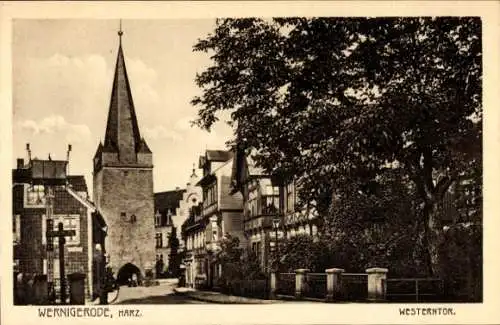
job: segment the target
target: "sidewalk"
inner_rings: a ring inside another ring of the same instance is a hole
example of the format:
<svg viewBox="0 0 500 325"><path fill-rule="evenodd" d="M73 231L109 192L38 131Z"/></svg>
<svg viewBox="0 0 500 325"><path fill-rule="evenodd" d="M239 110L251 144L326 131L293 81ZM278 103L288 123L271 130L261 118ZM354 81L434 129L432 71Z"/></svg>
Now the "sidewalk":
<svg viewBox="0 0 500 325"><path fill-rule="evenodd" d="M265 304L284 303L287 301L279 300L269 300L250 298L238 296L228 295L217 292L209 291L200 291L195 289L182 287L177 287L179 288L174 288L174 292L181 295L185 295L192 299L211 303L226 304Z"/></svg>

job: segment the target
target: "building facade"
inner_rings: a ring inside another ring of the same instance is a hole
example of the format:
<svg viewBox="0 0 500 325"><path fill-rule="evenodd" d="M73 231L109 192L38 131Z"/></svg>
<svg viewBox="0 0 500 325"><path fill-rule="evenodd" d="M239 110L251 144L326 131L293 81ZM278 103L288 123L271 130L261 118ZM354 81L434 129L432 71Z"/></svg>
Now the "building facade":
<svg viewBox="0 0 500 325"><path fill-rule="evenodd" d="M262 270L268 272L271 266L271 255L276 246L277 240L284 238L284 233L282 225L282 218L280 214L280 187L276 186L269 175L268 175L260 168L256 167L254 162L247 156L243 150L237 150L233 163L232 170L232 193L241 193L243 201L243 230L247 245L247 249L252 251L260 263ZM277 229L274 224L277 220L280 224Z"/></svg>
<svg viewBox="0 0 500 325"><path fill-rule="evenodd" d="M242 214L243 210L243 201L241 193L231 193L231 180L233 156L233 152L228 151L207 150L204 156L200 156L199 163L199 168L203 170L203 176L197 184L202 190L202 204L191 209L191 215L183 225L183 232L182 236L186 243L186 257L184 262L186 267L186 283L194 287L197 282L212 287L221 274L221 268L216 264L215 256L220 248L220 242L226 234L234 237L238 237L241 245L245 245L245 238L243 234Z"/></svg>
<svg viewBox="0 0 500 325"><path fill-rule="evenodd" d="M163 276L165 272L169 270L170 255L172 252L172 247L170 247L170 238L173 232L177 232L173 222L173 217L178 211L179 207L179 203L182 199L185 190L177 189L176 190L163 192L155 193L155 236L156 258L156 268L157 276Z"/></svg>
<svg viewBox="0 0 500 325"><path fill-rule="evenodd" d="M178 204L178 208L175 215L172 216L172 220L174 225L177 232L177 236L180 240L179 252L184 252L186 244L182 238L181 229L184 222L189 218L192 207L199 205L202 201L202 188L197 185L199 178L196 173L194 168L193 168L185 189L180 200Z"/></svg>
<svg viewBox="0 0 500 325"><path fill-rule="evenodd" d="M119 32L120 38L113 83L104 142L99 144L93 162L93 191L95 203L106 219L108 226L107 250L110 260L110 265L119 282L125 282L135 274L139 277L145 276L149 272L154 272L156 253L155 246L153 176L153 159L151 151L140 133L125 64L124 56L121 42L121 32Z"/></svg>
<svg viewBox="0 0 500 325"><path fill-rule="evenodd" d="M193 169L185 189L176 188L175 190L163 192L155 193L155 235L157 259L157 265L162 267L164 271L173 271L168 273L173 277L180 266L182 257L186 247L185 243L182 237L182 226L189 217L192 207L198 205L202 200L202 188L196 185L199 180L194 168ZM174 236L178 245L173 249L170 245L170 236ZM169 268L171 260L176 261L178 265L173 265Z"/></svg>
<svg viewBox="0 0 500 325"><path fill-rule="evenodd" d="M243 203L243 229L248 249L252 251L259 261L263 272L269 272L271 267L271 257L279 241L300 234L306 234L316 236L318 232L317 219L315 212L297 208L296 189L294 181L288 183L267 174L253 162L243 150L238 149L234 158L231 181L233 194L237 192L242 193Z"/></svg>
<svg viewBox="0 0 500 325"><path fill-rule="evenodd" d="M64 262L66 284L68 275L74 273L81 273L85 275L85 297L89 299L98 295L100 280L100 273L94 271L104 265L94 265L99 260L103 260L106 225L102 216L88 199L87 185L83 176L75 175L66 175L66 169L67 161L42 160L34 159L25 164L23 159L18 159L17 168L13 170L13 219L14 273L26 276L43 275L47 277L50 300L60 296L61 276L59 266L60 257L57 238L47 237L47 231L57 230L58 224L62 223L64 230L72 230L76 233L72 236L65 237ZM47 171L57 171L58 176L52 173L48 176ZM42 169L45 175L41 177L37 176Z"/></svg>

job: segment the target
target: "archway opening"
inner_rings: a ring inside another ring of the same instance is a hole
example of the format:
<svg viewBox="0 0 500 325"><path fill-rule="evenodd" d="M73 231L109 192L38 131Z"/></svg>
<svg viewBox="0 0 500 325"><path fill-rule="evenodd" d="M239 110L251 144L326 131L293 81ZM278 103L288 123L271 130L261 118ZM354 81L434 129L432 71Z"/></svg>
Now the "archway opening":
<svg viewBox="0 0 500 325"><path fill-rule="evenodd" d="M131 280L136 279L137 283L141 283L141 273L139 268L133 264L131 263L127 263L121 267L117 275L117 283L120 285L127 285L129 284Z"/></svg>

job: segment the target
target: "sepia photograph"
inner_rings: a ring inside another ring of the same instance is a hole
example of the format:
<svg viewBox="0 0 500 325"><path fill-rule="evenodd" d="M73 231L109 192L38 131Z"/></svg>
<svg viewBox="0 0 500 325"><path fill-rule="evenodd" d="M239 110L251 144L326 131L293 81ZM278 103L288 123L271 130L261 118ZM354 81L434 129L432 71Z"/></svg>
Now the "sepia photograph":
<svg viewBox="0 0 500 325"><path fill-rule="evenodd" d="M336 307L392 308L396 316L433 316L442 321L456 316L461 305L477 306L485 303L484 184L484 18L479 15L387 15L254 15L151 19L116 16L112 18L14 18L11 22L11 110L1 112L9 115L12 148L3 166L9 170L12 229L11 252L2 274L9 273L9 286L2 280L2 295L15 306L35 307L37 318L142 319L149 305L191 305L193 311L216 305L249 305L257 308L328 308L334 313Z"/></svg>

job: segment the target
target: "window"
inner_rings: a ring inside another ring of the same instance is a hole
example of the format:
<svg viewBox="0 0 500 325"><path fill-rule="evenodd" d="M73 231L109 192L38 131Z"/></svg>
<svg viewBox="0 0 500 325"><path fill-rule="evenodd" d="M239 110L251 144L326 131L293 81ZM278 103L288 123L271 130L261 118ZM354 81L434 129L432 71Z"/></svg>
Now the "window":
<svg viewBox="0 0 500 325"><path fill-rule="evenodd" d="M125 212L121 212L121 216L122 218L126 218L126 213Z"/></svg>
<svg viewBox="0 0 500 325"><path fill-rule="evenodd" d="M157 213L155 215L155 226L160 226L161 222L161 215L158 210Z"/></svg>
<svg viewBox="0 0 500 325"><path fill-rule="evenodd" d="M257 205L257 200L254 199L256 198L252 198L248 203L249 206L250 216L251 217L255 216L257 214L257 210L256 203Z"/></svg>
<svg viewBox="0 0 500 325"><path fill-rule="evenodd" d="M265 195L279 195L279 187L270 185L268 185L266 186Z"/></svg>
<svg viewBox="0 0 500 325"><path fill-rule="evenodd" d="M21 240L21 232L20 215L14 215L13 218L13 240L15 244L19 243Z"/></svg>
<svg viewBox="0 0 500 325"><path fill-rule="evenodd" d="M293 212L295 209L295 196L294 185L295 184L291 183L286 186L286 200L287 208L286 206L287 212Z"/></svg>
<svg viewBox="0 0 500 325"><path fill-rule="evenodd" d="M47 243L47 238L46 234L47 230L47 220L46 215L42 215L42 245L46 245Z"/></svg>
<svg viewBox="0 0 500 325"><path fill-rule="evenodd" d="M156 248L160 248L163 247L162 237L162 233L156 233L155 240L156 238Z"/></svg>
<svg viewBox="0 0 500 325"><path fill-rule="evenodd" d="M80 216L76 215L68 215L66 216L55 216L53 219L53 230L56 231L58 230L58 225L61 221L63 224L63 230L74 230L76 235L72 236L65 236L66 241L66 245L80 245ZM58 241L57 239L54 239L54 244L57 245Z"/></svg>
<svg viewBox="0 0 500 325"><path fill-rule="evenodd" d="M213 203L217 202L217 184L214 184L212 188L212 201Z"/></svg>
<svg viewBox="0 0 500 325"><path fill-rule="evenodd" d="M133 214L132 216L131 214L130 221L132 223L136 223L137 219L137 217Z"/></svg>
<svg viewBox="0 0 500 325"><path fill-rule="evenodd" d="M203 203L205 207L207 207L217 202L217 186L216 184L212 184L211 186L204 190L203 194L204 198L204 202Z"/></svg>
<svg viewBox="0 0 500 325"><path fill-rule="evenodd" d="M45 205L46 200L45 195L45 189L43 185L34 185L32 186L26 186L25 189L25 206L34 207L44 207Z"/></svg>

